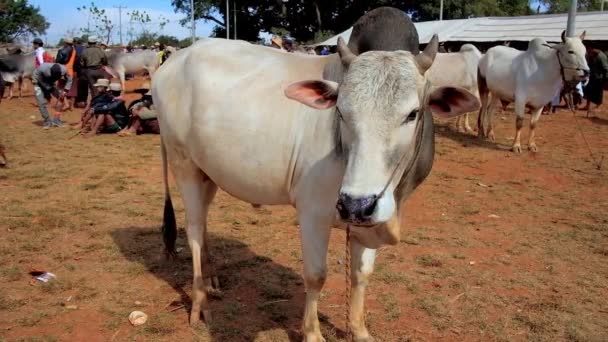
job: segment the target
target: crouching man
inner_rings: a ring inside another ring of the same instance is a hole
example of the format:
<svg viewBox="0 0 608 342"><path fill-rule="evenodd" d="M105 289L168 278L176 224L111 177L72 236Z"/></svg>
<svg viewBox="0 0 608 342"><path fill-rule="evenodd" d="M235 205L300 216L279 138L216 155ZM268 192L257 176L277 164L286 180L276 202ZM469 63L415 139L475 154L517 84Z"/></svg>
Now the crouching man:
<svg viewBox="0 0 608 342"><path fill-rule="evenodd" d="M120 96L122 89L120 84L116 83L111 83L109 86L109 93L113 97L111 101L91 107L90 111L92 115L91 131L84 135L86 137L91 137L99 133L116 133L128 125L129 115L124 101Z"/></svg>
<svg viewBox="0 0 608 342"><path fill-rule="evenodd" d="M50 102L52 96L62 101L65 99L66 93L70 90L72 83L72 76L68 74L66 67L64 65L53 63L43 63L36 69L34 71L32 75L32 82L34 86L34 92L38 107L43 120L43 129L48 129L53 126L58 127L63 127L63 122L57 118L50 118L49 112L47 106L49 100ZM58 89L55 85L62 77L66 79L65 85L63 89Z"/></svg>

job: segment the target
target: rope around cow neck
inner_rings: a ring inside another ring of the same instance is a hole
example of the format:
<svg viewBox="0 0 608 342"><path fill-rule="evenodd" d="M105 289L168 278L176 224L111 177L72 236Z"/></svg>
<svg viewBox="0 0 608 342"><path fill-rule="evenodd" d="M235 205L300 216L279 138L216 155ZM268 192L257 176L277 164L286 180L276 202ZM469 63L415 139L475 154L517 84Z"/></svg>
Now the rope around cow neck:
<svg viewBox="0 0 608 342"><path fill-rule="evenodd" d="M346 230L346 236L345 265L346 289L345 293L346 301L345 327L346 341L352 341L352 333L350 327L350 320L351 298L352 287L351 280L351 261L350 238L350 225L347 225Z"/></svg>

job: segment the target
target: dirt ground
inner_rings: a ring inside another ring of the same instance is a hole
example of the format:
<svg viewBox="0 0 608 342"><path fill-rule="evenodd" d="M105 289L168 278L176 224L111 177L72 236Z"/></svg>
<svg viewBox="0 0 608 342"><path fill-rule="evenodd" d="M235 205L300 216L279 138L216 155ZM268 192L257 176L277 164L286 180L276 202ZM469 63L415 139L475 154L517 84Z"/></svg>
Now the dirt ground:
<svg viewBox="0 0 608 342"><path fill-rule="evenodd" d="M304 298L301 255L295 211L285 206L254 208L220 191L210 212L210 243L219 271L224 298L212 300L213 324L190 329L187 312L191 290L191 264L184 230L184 212L179 195L172 185L180 232L178 246L183 248L176 263L163 260L160 232L163 201L158 135L121 138L111 134L84 140L68 128L43 131L30 89L23 98L0 103L0 141L6 146L9 168L0 171L0 341L299 341ZM608 160L597 171L577 127L583 131L596 155L605 157L608 144L608 105L591 120L564 110L541 118L538 131L539 154L515 155L508 150L514 133L514 116L511 111L497 114L497 143L481 142L471 135L456 133L452 123L440 123L436 130L437 149L432 173L406 204L407 219L399 246L381 249L367 296L367 320L371 333L380 341L608 341ZM319 307L324 333L328 341L344 341L345 312L344 231L333 231L329 257L329 275ZM126 319L132 310L142 310L150 316L146 324L133 328ZM58 278L46 284L32 283L31 270L52 271ZM63 116L66 121L76 121L80 112L74 111Z"/></svg>

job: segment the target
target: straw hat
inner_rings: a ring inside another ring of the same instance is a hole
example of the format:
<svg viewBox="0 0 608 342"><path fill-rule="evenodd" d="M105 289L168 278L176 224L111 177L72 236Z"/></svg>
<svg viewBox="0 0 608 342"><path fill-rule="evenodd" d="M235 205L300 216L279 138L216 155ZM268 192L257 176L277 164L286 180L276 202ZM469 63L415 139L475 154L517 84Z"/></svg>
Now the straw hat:
<svg viewBox="0 0 608 342"><path fill-rule="evenodd" d="M101 78L100 80L99 78L93 86L94 87L105 87L105 88L109 87L110 83L111 82L107 79Z"/></svg>
<svg viewBox="0 0 608 342"><path fill-rule="evenodd" d="M122 91L122 88L120 83L111 83L109 86L109 90L112 91Z"/></svg>
<svg viewBox="0 0 608 342"><path fill-rule="evenodd" d="M89 36L88 39L88 43L97 43L97 37L95 36Z"/></svg>

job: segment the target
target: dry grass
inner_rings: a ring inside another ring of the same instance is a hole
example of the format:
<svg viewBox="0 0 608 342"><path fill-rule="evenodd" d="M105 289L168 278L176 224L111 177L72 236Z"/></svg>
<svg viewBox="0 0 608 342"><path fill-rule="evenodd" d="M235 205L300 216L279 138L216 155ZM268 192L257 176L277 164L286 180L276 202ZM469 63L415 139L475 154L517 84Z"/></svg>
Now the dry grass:
<svg viewBox="0 0 608 342"><path fill-rule="evenodd" d="M0 170L0 319L0 341L74 341L92 335L99 340L190 341L298 341L305 293L301 275L302 257L293 208L267 207L256 210L220 191L210 214L210 242L224 296L211 302L215 323L190 329L187 313L191 288L191 263L184 232L180 229L178 247L184 248L176 262L163 261L159 231L163 197L161 185L158 136L123 138L102 135L91 140L68 139L73 133L66 129L43 131L28 118L36 114L30 97L0 106L0 140L6 147L11 168ZM381 341L458 340L604 341L608 339L608 269L606 265L608 253L608 181L603 170L597 173L589 164L569 118L561 114L541 119L539 138L540 155L517 157L499 148L509 145L505 137L512 135L512 122L498 122L498 146L479 142L440 126L437 136L438 153L432 174L407 204L401 244L381 250L368 291L367 319L371 333ZM344 341L344 233L332 233L328 282L319 305L323 331L328 341ZM583 121L598 152L608 150L607 124ZM49 284L29 286L31 268L56 273L58 278ZM151 317L145 326L134 328L127 323L128 313L140 309ZM178 226L184 227L184 209L173 186ZM173 301L186 307L173 311L165 309ZM68 297L77 310L65 309ZM500 215L500 219L488 219L488 214Z"/></svg>

